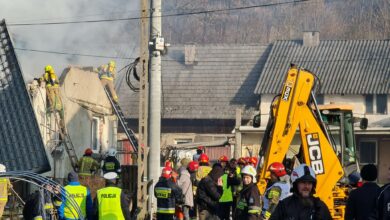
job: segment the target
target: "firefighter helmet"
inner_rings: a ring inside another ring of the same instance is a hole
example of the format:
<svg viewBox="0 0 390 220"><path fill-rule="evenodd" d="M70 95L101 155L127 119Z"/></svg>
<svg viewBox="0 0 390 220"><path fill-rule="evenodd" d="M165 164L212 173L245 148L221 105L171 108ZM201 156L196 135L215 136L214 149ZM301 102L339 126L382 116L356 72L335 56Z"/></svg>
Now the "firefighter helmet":
<svg viewBox="0 0 390 220"><path fill-rule="evenodd" d="M6 172L6 166L2 164L0 164L0 172Z"/></svg>
<svg viewBox="0 0 390 220"><path fill-rule="evenodd" d="M162 170L161 176L165 178L167 178L167 179L172 177L172 169L169 167L164 167Z"/></svg>
<svg viewBox="0 0 390 220"><path fill-rule="evenodd" d="M229 162L229 160L227 156L224 155L219 158L219 162Z"/></svg>
<svg viewBox="0 0 390 220"><path fill-rule="evenodd" d="M245 165L247 164L247 161L244 159L246 158L240 157L237 162L238 164Z"/></svg>
<svg viewBox="0 0 390 220"><path fill-rule="evenodd" d="M114 148L110 148L107 153L108 156L116 156L117 152L118 151Z"/></svg>
<svg viewBox="0 0 390 220"><path fill-rule="evenodd" d="M252 182L255 183L256 183L256 177L257 173L255 168L253 166L249 165L245 166L241 171L241 175L247 175L252 176Z"/></svg>
<svg viewBox="0 0 390 220"><path fill-rule="evenodd" d="M268 169L269 171L278 177L281 177L287 174L285 168L283 164L279 162L275 162L271 164Z"/></svg>
<svg viewBox="0 0 390 220"><path fill-rule="evenodd" d="M250 157L248 160L248 164L253 164L251 165L256 166L258 161L257 162L257 158L255 157Z"/></svg>
<svg viewBox="0 0 390 220"><path fill-rule="evenodd" d="M311 182L316 183L316 177L314 172L312 168L309 166L305 164L302 164L300 165L292 171L291 176L292 183L303 181L307 181Z"/></svg>
<svg viewBox="0 0 390 220"><path fill-rule="evenodd" d="M52 72L53 71L53 67L51 65L47 65L46 67L45 65L45 72Z"/></svg>
<svg viewBox="0 0 390 220"><path fill-rule="evenodd" d="M88 156L92 155L93 152L91 148L87 148L84 153L84 154Z"/></svg>
<svg viewBox="0 0 390 220"><path fill-rule="evenodd" d="M199 158L198 161L200 163L209 163L209 158L206 154L202 153Z"/></svg>
<svg viewBox="0 0 390 220"><path fill-rule="evenodd" d="M198 170L199 166L199 164L195 161L191 161L188 165L188 169L190 172L194 172Z"/></svg>

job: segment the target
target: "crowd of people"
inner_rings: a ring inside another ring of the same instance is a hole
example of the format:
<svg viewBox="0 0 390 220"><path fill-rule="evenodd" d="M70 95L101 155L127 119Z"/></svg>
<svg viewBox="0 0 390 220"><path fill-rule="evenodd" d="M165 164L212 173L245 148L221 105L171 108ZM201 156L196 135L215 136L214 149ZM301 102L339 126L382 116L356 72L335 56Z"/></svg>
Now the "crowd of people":
<svg viewBox="0 0 390 220"><path fill-rule="evenodd" d="M308 219L325 220L332 219L329 209L321 199L315 196L317 182L315 173L311 167L305 164L301 164L289 173L282 163L276 162L269 165L270 179L263 195L261 195L256 184L257 169L256 171L257 157L231 159L223 155L212 165L203 147L199 147L192 160L185 158L180 161L180 167L174 168L171 162L167 161L158 182L155 186L154 193L157 200L157 219L184 219L217 220L234 219L263 220ZM345 219L390 219L390 188L389 183L381 188L375 182L377 175L377 170L375 165L370 164L363 166L361 172L362 186L351 191L346 206Z"/></svg>

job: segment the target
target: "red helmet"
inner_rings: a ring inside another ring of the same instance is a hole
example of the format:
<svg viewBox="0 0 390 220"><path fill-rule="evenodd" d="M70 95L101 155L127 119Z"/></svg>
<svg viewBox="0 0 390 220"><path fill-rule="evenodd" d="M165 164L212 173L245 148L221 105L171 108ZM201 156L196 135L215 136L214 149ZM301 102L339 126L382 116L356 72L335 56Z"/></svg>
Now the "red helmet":
<svg viewBox="0 0 390 220"><path fill-rule="evenodd" d="M204 150L204 146L199 146L198 145L197 150L199 150L203 151Z"/></svg>
<svg viewBox="0 0 390 220"><path fill-rule="evenodd" d="M209 163L209 159L207 155L203 153L202 153L199 158L198 161L200 163Z"/></svg>
<svg viewBox="0 0 390 220"><path fill-rule="evenodd" d="M248 164L251 164L255 166L257 165L257 158L255 157L250 157L248 160Z"/></svg>
<svg viewBox="0 0 390 220"><path fill-rule="evenodd" d="M283 164L279 162L275 162L271 164L270 165L268 169L270 172L274 174L278 177L279 177L283 176L287 174L285 168Z"/></svg>
<svg viewBox="0 0 390 220"><path fill-rule="evenodd" d="M165 178L167 178L167 179L172 177L172 169L169 167L164 167L162 170L161 176Z"/></svg>
<svg viewBox="0 0 390 220"><path fill-rule="evenodd" d="M92 155L93 152L91 148L87 148L84 153L84 154L88 156Z"/></svg>
<svg viewBox="0 0 390 220"><path fill-rule="evenodd" d="M227 156L224 155L219 158L219 162L229 162L229 160Z"/></svg>
<svg viewBox="0 0 390 220"><path fill-rule="evenodd" d="M188 165L188 167L189 171L194 172L198 170L199 166L199 164L195 161L191 161Z"/></svg>
<svg viewBox="0 0 390 220"><path fill-rule="evenodd" d="M245 165L247 164L247 161L244 159L246 158L240 157L237 162L238 164Z"/></svg>
<svg viewBox="0 0 390 220"><path fill-rule="evenodd" d="M168 160L166 161L165 162L165 167L173 168L172 167L172 162Z"/></svg>

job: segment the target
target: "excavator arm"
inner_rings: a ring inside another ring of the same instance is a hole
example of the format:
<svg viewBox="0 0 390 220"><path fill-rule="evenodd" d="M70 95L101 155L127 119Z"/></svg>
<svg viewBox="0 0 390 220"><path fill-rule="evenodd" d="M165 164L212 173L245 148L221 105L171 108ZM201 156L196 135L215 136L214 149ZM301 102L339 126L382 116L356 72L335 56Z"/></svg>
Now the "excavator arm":
<svg viewBox="0 0 390 220"><path fill-rule="evenodd" d="M274 162L282 162L285 158L294 136L299 128L301 143L301 150L303 153L303 163L310 165L316 173L317 179L316 195L323 200L331 211L334 209L335 200L334 195L334 190L339 180L343 177L344 173L342 166L329 140L329 138L323 126L320 118L312 106L316 106L314 97L312 91L315 84L315 78L313 74L306 70L298 68L292 65L287 74L283 87L281 95L272 103L271 117L265 133L265 139L262 144L260 155L260 169L258 187L262 194L265 192L267 181L270 177L268 166Z"/></svg>

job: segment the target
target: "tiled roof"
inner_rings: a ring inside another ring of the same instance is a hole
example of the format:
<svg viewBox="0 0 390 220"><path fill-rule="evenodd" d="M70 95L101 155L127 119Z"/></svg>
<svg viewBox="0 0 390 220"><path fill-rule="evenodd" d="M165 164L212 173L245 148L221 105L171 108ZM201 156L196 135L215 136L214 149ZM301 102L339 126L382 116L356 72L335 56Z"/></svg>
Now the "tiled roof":
<svg viewBox="0 0 390 220"><path fill-rule="evenodd" d="M41 173L50 170L50 165L45 150L40 132L24 81L14 50L13 46L6 27L4 20L0 22L0 163L6 165L8 171L31 171Z"/></svg>
<svg viewBox="0 0 390 220"><path fill-rule="evenodd" d="M258 96L254 94L254 90L265 61L269 53L269 46L259 45L196 45L195 65L185 65L185 46L171 46L167 55L162 57L162 91L163 89L162 117L166 119L235 119L235 108L243 108L243 119L249 119L252 115L253 111L257 109ZM138 118L138 94L132 93L124 83L120 89L120 103L125 116L129 118Z"/></svg>
<svg viewBox="0 0 390 220"><path fill-rule="evenodd" d="M389 40L327 40L320 42L318 46L308 47L303 46L301 41L278 41L273 44L272 49L259 79L255 92L257 94L276 94L280 92L285 75L291 62L314 73L318 76L321 82L321 88L317 93L324 94L390 94L390 44Z"/></svg>

